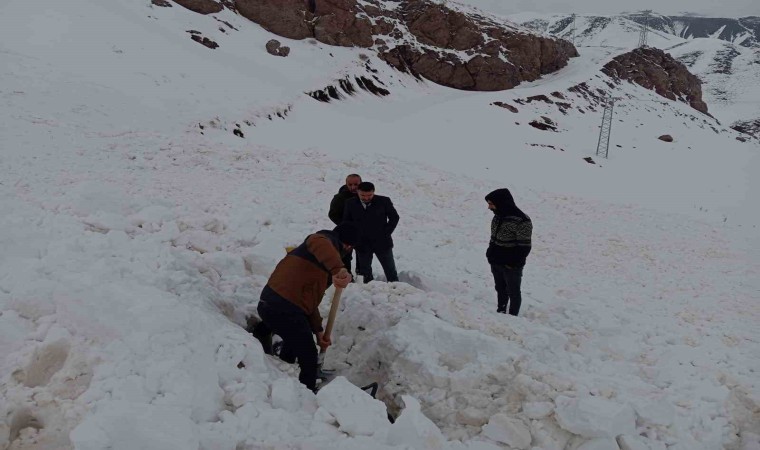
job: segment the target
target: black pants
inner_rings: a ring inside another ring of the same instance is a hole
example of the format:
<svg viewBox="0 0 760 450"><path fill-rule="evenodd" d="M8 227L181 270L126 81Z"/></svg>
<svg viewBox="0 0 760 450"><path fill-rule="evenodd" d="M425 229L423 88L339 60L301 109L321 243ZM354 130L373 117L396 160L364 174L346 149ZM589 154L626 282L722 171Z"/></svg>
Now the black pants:
<svg viewBox="0 0 760 450"><path fill-rule="evenodd" d="M495 283L495 288L497 292L497 312L506 312L509 305L509 315L517 316L519 312L521 304L521 283L523 267L511 267L491 264L491 269Z"/></svg>
<svg viewBox="0 0 760 450"><path fill-rule="evenodd" d="M299 381L312 391L316 389L318 355L312 331L306 315L299 307L278 295L269 287L265 285L257 310L262 320L253 334L257 336L264 335L268 332L279 335L283 340L280 358L285 361L291 363L298 362L300 368Z"/></svg>
<svg viewBox="0 0 760 450"><path fill-rule="evenodd" d="M353 249L352 251L348 252L343 256L342 261L344 265L344 266L353 277L353 273L351 268L352 264L353 256L352 258L353 253ZM359 263L358 254L357 256L356 273L360 275L360 267Z"/></svg>
<svg viewBox="0 0 760 450"><path fill-rule="evenodd" d="M373 280L372 263L373 259L373 255L377 255L378 260L382 267L388 282L397 282L398 278L392 249L388 249L383 251L361 250L357 250L357 273L364 277L364 283L367 283Z"/></svg>

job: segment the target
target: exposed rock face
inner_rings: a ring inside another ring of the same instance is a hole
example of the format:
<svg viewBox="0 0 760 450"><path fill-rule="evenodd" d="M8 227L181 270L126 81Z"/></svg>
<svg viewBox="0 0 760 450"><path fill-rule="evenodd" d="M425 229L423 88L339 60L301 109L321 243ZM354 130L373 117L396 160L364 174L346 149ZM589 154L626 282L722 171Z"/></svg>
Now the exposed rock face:
<svg viewBox="0 0 760 450"><path fill-rule="evenodd" d="M662 135L657 138L660 140L666 142L673 142L674 138L670 135Z"/></svg>
<svg viewBox="0 0 760 450"><path fill-rule="evenodd" d="M557 131L557 127L555 122L551 119L545 116L541 116L541 121L537 120L533 120L528 124L536 128L545 131Z"/></svg>
<svg viewBox="0 0 760 450"><path fill-rule="evenodd" d="M389 91L377 85L369 78L362 76L355 76L353 81L348 77L338 80L338 86L331 85L319 90L306 93L316 100L327 103L333 100L339 100L345 98L345 94L350 96L355 94L358 88L371 93L377 96L386 96L390 94Z"/></svg>
<svg viewBox="0 0 760 450"><path fill-rule="evenodd" d="M318 0L313 2L302 0L235 0L237 12L272 32L293 39L314 38L326 44L342 46L375 47L381 57L393 67L450 87L469 90L488 91L509 89L526 80L532 80L565 66L569 58L578 55L575 47L567 41L533 35L497 21L477 15L465 14L426 0L398 0L396 9L384 9L380 0Z"/></svg>
<svg viewBox="0 0 760 450"><path fill-rule="evenodd" d="M239 13L250 20L257 23L270 32L292 39L302 39L314 36L310 21L314 17L307 13L306 3L302 0L278 0L274 1L248 0L235 0L235 6Z"/></svg>
<svg viewBox="0 0 760 450"><path fill-rule="evenodd" d="M278 40L272 39L267 42L266 47L267 52L275 56L287 57L290 52L290 48L286 46L281 46L281 44Z"/></svg>
<svg viewBox="0 0 760 450"><path fill-rule="evenodd" d="M509 104L503 102L497 101L492 103L493 105L501 107L510 111L513 113L517 113L519 112L517 108Z"/></svg>
<svg viewBox="0 0 760 450"><path fill-rule="evenodd" d="M632 81L648 89L653 89L660 95L672 100L679 100L687 103L692 107L700 112L707 113L708 109L702 98L701 81L695 75L691 74L685 66L670 55L661 50L653 48L640 48L618 56L604 66L602 72L614 78Z"/></svg>
<svg viewBox="0 0 760 450"><path fill-rule="evenodd" d="M219 12L224 8L223 5L212 0L172 0L176 3L190 10L200 14L211 14Z"/></svg>
<svg viewBox="0 0 760 450"><path fill-rule="evenodd" d="M760 119L756 119L754 120L742 121L732 124L731 128L737 131L756 137L760 138Z"/></svg>
<svg viewBox="0 0 760 450"><path fill-rule="evenodd" d="M193 34L191 37L193 40L207 47L207 48L214 49L219 47L218 43L206 37L205 37L198 35Z"/></svg>
<svg viewBox="0 0 760 450"><path fill-rule="evenodd" d="M199 31L195 30L188 30L187 32L191 34L191 39L207 47L207 48L214 49L220 46L214 41L208 38L203 36Z"/></svg>

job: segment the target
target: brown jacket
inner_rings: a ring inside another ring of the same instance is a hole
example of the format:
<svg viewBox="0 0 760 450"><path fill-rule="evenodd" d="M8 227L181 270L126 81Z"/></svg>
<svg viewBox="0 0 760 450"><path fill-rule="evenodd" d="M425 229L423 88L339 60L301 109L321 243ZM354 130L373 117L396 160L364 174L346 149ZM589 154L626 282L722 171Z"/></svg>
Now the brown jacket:
<svg viewBox="0 0 760 450"><path fill-rule="evenodd" d="M334 233L327 231L323 231L308 236L304 243L289 253L284 259L279 262L267 283L277 294L300 307L307 315L311 327L314 332L322 331L322 318L319 312L318 307L326 290L331 283L331 276L336 274L344 267L339 250L341 246L340 241Z"/></svg>

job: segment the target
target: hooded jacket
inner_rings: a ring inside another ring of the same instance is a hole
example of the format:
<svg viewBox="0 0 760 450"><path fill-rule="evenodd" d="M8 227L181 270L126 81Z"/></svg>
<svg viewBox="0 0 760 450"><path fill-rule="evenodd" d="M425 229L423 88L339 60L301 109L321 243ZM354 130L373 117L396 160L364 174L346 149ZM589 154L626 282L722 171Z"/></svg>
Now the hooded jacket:
<svg viewBox="0 0 760 450"><path fill-rule="evenodd" d="M355 193L351 193L347 186L342 185L331 201L328 216L332 222L338 225L342 222L344 214L345 202L350 199L359 196Z"/></svg>
<svg viewBox="0 0 760 450"><path fill-rule="evenodd" d="M509 190L505 188L496 190L488 194L485 199L495 204L494 217L491 224L491 237L486 255L489 263L496 265L504 265L512 267L524 267L526 259L531 250L532 226L531 219L517 207Z"/></svg>
<svg viewBox="0 0 760 450"><path fill-rule="evenodd" d="M267 284L276 294L301 308L308 317L312 331L317 332L322 331L322 318L318 309L325 292L332 282L332 275L336 274L344 267L341 252L342 246L336 231L323 230L308 236L304 242L285 256L278 264L269 279Z"/></svg>

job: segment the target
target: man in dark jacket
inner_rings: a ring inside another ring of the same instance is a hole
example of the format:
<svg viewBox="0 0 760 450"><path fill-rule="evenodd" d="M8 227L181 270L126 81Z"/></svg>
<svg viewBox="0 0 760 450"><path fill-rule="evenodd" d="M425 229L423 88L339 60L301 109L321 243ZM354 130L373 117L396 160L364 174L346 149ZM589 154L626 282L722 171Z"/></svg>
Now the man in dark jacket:
<svg viewBox="0 0 760 450"><path fill-rule="evenodd" d="M392 250L393 246L392 234L399 221L399 216L390 199L384 196L374 195L375 189L373 183L363 182L358 187L358 198L351 199L346 202L343 222L356 224L359 231L359 239L355 247L357 254L357 273L363 275L365 284L373 280L372 265L373 255L376 255L384 271L387 281L392 282L398 281L398 277Z"/></svg>
<svg viewBox="0 0 760 450"><path fill-rule="evenodd" d="M345 185L341 186L337 194L335 194L331 202L328 215L330 219L335 225L339 225L343 220L345 205L346 201L352 198L357 198L357 193L358 185L362 182L361 177L357 174L351 174L346 177ZM352 255L353 251L346 253L342 259L347 270L351 273ZM357 274L359 271L357 260Z"/></svg>
<svg viewBox="0 0 760 450"><path fill-rule="evenodd" d="M318 307L327 288L331 284L344 289L352 279L341 262L341 254L351 249L358 236L358 229L352 224L342 224L331 230L323 230L308 236L302 244L290 252L279 262L262 291L257 309L262 320L251 333L262 343L265 353L272 354L271 339L272 332L278 335L284 340L279 357L286 362L293 363L297 360L300 368L299 381L313 391L316 387L318 357L312 334L316 335L318 345L325 350L331 343L330 337L323 335L322 320Z"/></svg>
<svg viewBox="0 0 760 450"><path fill-rule="evenodd" d="M532 224L531 219L517 207L509 190L505 188L493 191L485 197L489 208L494 214L491 224L491 237L486 255L494 278L497 295L497 313L506 313L509 305L509 314L517 316L521 305L521 282L523 270L527 257L531 250Z"/></svg>

